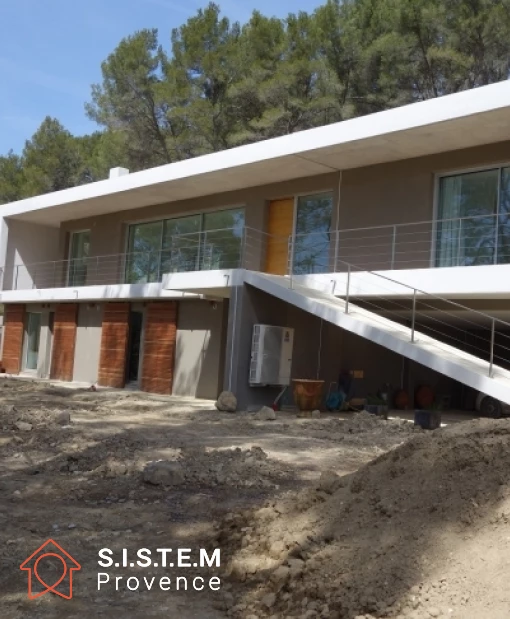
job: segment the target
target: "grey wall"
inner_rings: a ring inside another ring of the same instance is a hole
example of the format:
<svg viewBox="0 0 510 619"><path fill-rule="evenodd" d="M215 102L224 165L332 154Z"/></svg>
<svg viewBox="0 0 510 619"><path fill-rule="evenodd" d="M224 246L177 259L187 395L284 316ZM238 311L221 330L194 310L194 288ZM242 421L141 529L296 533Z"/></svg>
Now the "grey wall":
<svg viewBox="0 0 510 619"><path fill-rule="evenodd" d="M208 301L191 300L179 302L173 393L174 395L187 396L210 399L215 399L221 389L221 381L223 370L224 330L223 326L224 304L219 302L214 305Z"/></svg>
<svg viewBox="0 0 510 619"><path fill-rule="evenodd" d="M79 304L73 376L73 381L92 383L97 382L98 374L103 314L103 304Z"/></svg>
<svg viewBox="0 0 510 619"><path fill-rule="evenodd" d="M250 387L248 381L251 350L251 340L253 325L258 323L289 327L295 329L293 357L291 373L292 378L320 379L325 381L325 395L331 382L336 382L342 369L363 370L364 378L355 384L359 396L375 393L387 381L395 388L400 387L402 372L402 357L359 337L346 332L337 327L254 288L246 286L234 290L230 301L229 324L232 329L227 340L224 388L237 394L240 408L264 404L270 405L279 392L278 388ZM290 392L284 397L291 402Z"/></svg>

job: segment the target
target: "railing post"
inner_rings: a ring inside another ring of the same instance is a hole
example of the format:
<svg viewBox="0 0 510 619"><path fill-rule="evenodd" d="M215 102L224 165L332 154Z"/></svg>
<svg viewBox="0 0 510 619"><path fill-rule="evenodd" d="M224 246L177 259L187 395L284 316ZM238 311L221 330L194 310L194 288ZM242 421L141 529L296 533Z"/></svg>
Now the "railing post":
<svg viewBox="0 0 510 619"><path fill-rule="evenodd" d="M36 289L37 287L36 281L37 271L37 265L35 265L34 268L33 287L32 285L33 289Z"/></svg>
<svg viewBox="0 0 510 619"><path fill-rule="evenodd" d="M239 264L239 268L246 268L245 254L246 250L246 237L247 229L244 225L241 240L240 257Z"/></svg>
<svg viewBox="0 0 510 619"><path fill-rule="evenodd" d="M56 276L56 271L57 261L54 261L53 276L53 287L57 287Z"/></svg>
<svg viewBox="0 0 510 619"><path fill-rule="evenodd" d="M391 263L391 267L392 271L394 269L395 261L396 247L397 227L396 225L393 226L392 245Z"/></svg>
<svg viewBox="0 0 510 619"><path fill-rule="evenodd" d="M459 226L458 243L457 262L457 266L460 266L461 245L461 240L462 222L462 218L459 218Z"/></svg>
<svg viewBox="0 0 510 619"><path fill-rule="evenodd" d="M416 294L417 292L415 288L413 291L412 313L412 317L411 336L411 342L415 342L415 328L416 306Z"/></svg>
<svg viewBox="0 0 510 619"><path fill-rule="evenodd" d="M345 313L347 314L349 311L349 306L350 288L351 270L351 266L349 263L348 265L347 280L346 285L345 306Z"/></svg>
<svg viewBox="0 0 510 619"><path fill-rule="evenodd" d="M295 239L294 235L290 235L288 239L288 248L289 246L288 252L289 256L288 267L290 279L290 288L293 288L294 255L294 251Z"/></svg>
<svg viewBox="0 0 510 619"><path fill-rule="evenodd" d="M495 319L493 318L491 322L491 333L490 352L490 356L489 377L493 379L493 369L494 355L495 333Z"/></svg>
<svg viewBox="0 0 510 619"><path fill-rule="evenodd" d="M14 290L17 290L18 281L19 273L19 265L16 265L15 276L14 286Z"/></svg>
<svg viewBox="0 0 510 619"><path fill-rule="evenodd" d="M196 260L196 268L195 270L199 271L203 270L201 264L202 258L202 254L206 255L205 254L205 244L206 236L203 231L198 233L197 255Z"/></svg>
<svg viewBox="0 0 510 619"><path fill-rule="evenodd" d="M334 255L334 259L333 272L337 272L337 265L339 250L339 235L340 231L336 228L335 235L335 242Z"/></svg>

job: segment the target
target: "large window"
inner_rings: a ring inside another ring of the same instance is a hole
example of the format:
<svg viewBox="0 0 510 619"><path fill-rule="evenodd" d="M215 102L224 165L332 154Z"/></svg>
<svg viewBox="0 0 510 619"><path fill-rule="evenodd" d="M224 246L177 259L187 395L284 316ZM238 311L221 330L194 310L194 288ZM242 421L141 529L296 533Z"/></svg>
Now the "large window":
<svg viewBox="0 0 510 619"><path fill-rule="evenodd" d="M68 274L68 282L69 286L83 286L86 284L88 263L90 252L90 230L75 232L71 234L69 267Z"/></svg>
<svg viewBox="0 0 510 619"><path fill-rule="evenodd" d="M293 263L294 267L294 273L299 274L327 272L330 268L330 251L332 220L332 193L313 195L298 197L296 216L296 231Z"/></svg>
<svg viewBox="0 0 510 619"><path fill-rule="evenodd" d="M244 225L244 209L239 208L133 225L129 227L128 252L126 267L126 282L131 283L161 282L162 273L229 268L234 268L240 265L241 247Z"/></svg>
<svg viewBox="0 0 510 619"><path fill-rule="evenodd" d="M485 170L440 178L439 201L436 243L436 266L465 266L504 263L510 263L510 167Z"/></svg>

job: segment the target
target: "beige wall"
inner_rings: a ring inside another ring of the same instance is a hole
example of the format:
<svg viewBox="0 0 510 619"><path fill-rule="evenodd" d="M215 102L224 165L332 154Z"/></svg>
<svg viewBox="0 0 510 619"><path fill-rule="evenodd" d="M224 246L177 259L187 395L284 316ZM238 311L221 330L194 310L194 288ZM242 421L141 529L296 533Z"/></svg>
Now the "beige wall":
<svg viewBox="0 0 510 619"><path fill-rule="evenodd" d="M127 230L130 223L168 218L185 214L190 214L244 206L247 230L247 259L246 268L260 269L263 245L260 234L252 233L250 229L258 231L265 229L268 202L273 199L292 196L299 193L309 193L332 190L336 193L338 182L338 174L333 173L289 182L252 188L237 192L232 192L189 200L126 211L120 211L114 214L77 220L63 224L60 233L60 245L63 256L68 243L69 232L87 229L91 229L91 257L103 256L97 267L92 259L89 269L89 283L113 283L108 280L116 281L117 276L122 272L122 266L115 255L124 253L127 248Z"/></svg>
<svg viewBox="0 0 510 619"><path fill-rule="evenodd" d="M345 171L343 175L339 224L341 230L366 227L428 221L435 218L434 201L436 175L460 170L510 162L510 141L486 146ZM340 233L340 259L367 268L391 268L393 229ZM395 268L422 268L430 265L431 255L432 225L420 225L397 229Z"/></svg>
<svg viewBox="0 0 510 619"><path fill-rule="evenodd" d="M221 389L223 365L222 361L224 344L223 316L224 318L223 303L213 304L207 301L184 301L179 303L173 393L174 395L213 399L217 397Z"/></svg>
<svg viewBox="0 0 510 619"><path fill-rule="evenodd" d="M350 170L343 171L338 223L341 230L364 227L433 220L435 174L510 162L510 141L492 145ZM89 265L89 283L115 283L123 269L116 255L126 252L126 230L130 223L239 206L246 207L246 227L258 230L265 229L268 202L274 199L321 191L332 191L334 195L335 225L337 204L339 172L189 200L160 205L68 222L62 225L58 244L61 259L66 256L70 231L91 229L91 256L104 258ZM340 233L340 259L355 262L366 268L383 268L390 265L392 236L392 229L374 232ZM396 267L421 267L429 265L432 233L431 226L416 226L406 230L412 234L408 242L399 229ZM247 231L247 268L260 268L263 251L261 235Z"/></svg>
<svg viewBox="0 0 510 619"><path fill-rule="evenodd" d="M34 285L40 288L54 286L55 275L60 265L50 264L40 264L60 259L63 257L59 239L59 229L27 222L14 220L7 221L8 228L8 236L5 263L5 274L3 282L3 288L8 290L16 287L20 289L32 288Z"/></svg>

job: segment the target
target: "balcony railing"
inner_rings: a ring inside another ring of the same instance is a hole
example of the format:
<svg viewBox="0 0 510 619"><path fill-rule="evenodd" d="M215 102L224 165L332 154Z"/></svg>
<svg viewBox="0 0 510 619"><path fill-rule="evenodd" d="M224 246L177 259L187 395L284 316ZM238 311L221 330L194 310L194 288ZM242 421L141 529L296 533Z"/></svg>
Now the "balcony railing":
<svg viewBox="0 0 510 619"><path fill-rule="evenodd" d="M244 233L243 229L231 228L197 233L183 234L173 237L169 247L158 250L143 250L120 254L112 254L82 258L35 263L15 266L13 271L11 288L15 290L123 284L141 284L161 282L163 273L238 268L242 262ZM4 277L4 288L9 288L9 284Z"/></svg>
<svg viewBox="0 0 510 619"><path fill-rule="evenodd" d="M460 218L297 234L290 236L278 236L248 227L175 235L167 248L145 251L141 245L138 251L76 259L44 262L15 266L11 274L4 273L4 289L26 289L118 284L139 284L161 282L164 273L240 268L289 274L344 272L348 263L367 270L414 269L436 267L463 266L510 263L510 217L499 215L480 215Z"/></svg>

